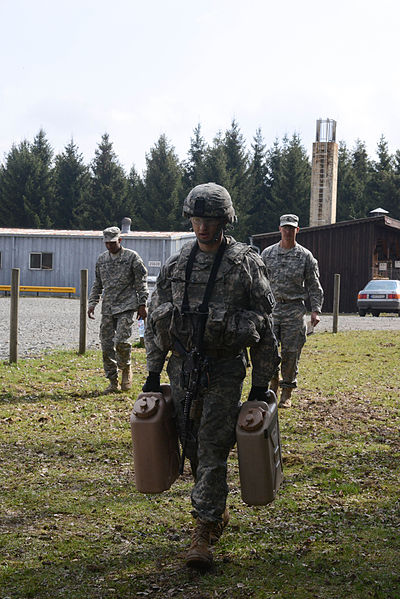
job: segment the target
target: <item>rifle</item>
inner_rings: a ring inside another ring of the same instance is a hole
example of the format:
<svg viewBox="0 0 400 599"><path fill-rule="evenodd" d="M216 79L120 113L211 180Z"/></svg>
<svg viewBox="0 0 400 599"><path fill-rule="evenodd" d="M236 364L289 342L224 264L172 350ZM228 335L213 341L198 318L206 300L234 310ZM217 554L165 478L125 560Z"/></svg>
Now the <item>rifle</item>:
<svg viewBox="0 0 400 599"><path fill-rule="evenodd" d="M182 476L184 468L184 463L186 455L187 444L191 434L192 423L194 419L193 417L192 410L197 399L200 388L203 384L207 366L207 360L197 349L193 349L189 352L186 352L182 370L183 376L185 393L183 409L184 423L183 429L181 434L182 450L179 472Z"/></svg>

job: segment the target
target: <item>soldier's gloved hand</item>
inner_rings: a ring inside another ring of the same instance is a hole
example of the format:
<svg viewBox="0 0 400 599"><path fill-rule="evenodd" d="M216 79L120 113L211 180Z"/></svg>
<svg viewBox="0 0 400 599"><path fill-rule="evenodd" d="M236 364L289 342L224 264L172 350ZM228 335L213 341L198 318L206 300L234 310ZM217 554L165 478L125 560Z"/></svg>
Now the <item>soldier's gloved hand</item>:
<svg viewBox="0 0 400 599"><path fill-rule="evenodd" d="M159 392L161 391L160 384L160 374L155 372L149 372L148 376L142 388L143 393L144 392Z"/></svg>
<svg viewBox="0 0 400 599"><path fill-rule="evenodd" d="M267 401L267 398L268 386L252 386L248 397L248 401Z"/></svg>

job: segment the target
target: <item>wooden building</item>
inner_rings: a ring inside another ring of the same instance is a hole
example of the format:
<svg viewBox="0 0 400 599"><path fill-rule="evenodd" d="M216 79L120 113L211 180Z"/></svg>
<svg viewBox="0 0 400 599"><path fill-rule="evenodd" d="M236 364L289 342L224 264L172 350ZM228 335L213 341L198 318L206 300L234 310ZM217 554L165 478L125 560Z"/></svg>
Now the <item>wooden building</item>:
<svg viewBox="0 0 400 599"><path fill-rule="evenodd" d="M340 222L323 226L301 228L297 236L297 242L309 249L318 260L320 272L320 278L324 291L325 296L323 312L332 312L333 300L334 274L338 272L341 276L340 301L339 310L343 313L352 313L357 311L356 303L358 291L362 289L370 279L375 278L400 279L400 221L384 215ZM252 235L251 242L262 250L280 240L280 232Z"/></svg>

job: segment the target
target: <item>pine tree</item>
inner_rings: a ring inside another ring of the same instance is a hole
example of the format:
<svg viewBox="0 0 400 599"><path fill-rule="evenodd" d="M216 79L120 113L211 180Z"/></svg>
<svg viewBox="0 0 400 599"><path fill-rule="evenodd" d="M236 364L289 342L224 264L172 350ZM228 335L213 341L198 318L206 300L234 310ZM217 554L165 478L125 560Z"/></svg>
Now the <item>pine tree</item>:
<svg viewBox="0 0 400 599"><path fill-rule="evenodd" d="M183 226L181 214L182 171L175 150L169 143L164 133L146 156L146 169L144 177L145 194L143 208L143 216L144 220L152 231L162 231L181 230Z"/></svg>
<svg viewBox="0 0 400 599"><path fill-rule="evenodd" d="M367 190L371 176L371 164L366 149L365 143L358 139L351 155L352 157L352 165L354 176L354 185L352 197L352 201L349 207L350 213L349 215L351 219L363 218L367 216L370 209L372 209L368 199L368 194Z"/></svg>
<svg viewBox="0 0 400 599"><path fill-rule="evenodd" d="M2 168L1 179L1 202L2 206L0 216L3 225L10 227L35 228L49 228L52 223L50 216L50 202L51 184L48 175L49 163L51 159L50 153L41 156L40 149L44 140L42 136L36 140L38 142L34 153L31 145L26 139L17 146L13 145L6 158L5 164ZM46 143L44 143L44 150L46 150Z"/></svg>
<svg viewBox="0 0 400 599"><path fill-rule="evenodd" d="M56 156L53 176L54 180L56 211L55 224L57 228L72 229L81 229L85 221L86 211L86 204L88 197L90 178L88 167L84 163L82 154L79 154L77 147L72 140L65 148L64 152Z"/></svg>
<svg viewBox="0 0 400 599"><path fill-rule="evenodd" d="M132 229L138 231L144 231L149 230L149 225L145 220L143 214L143 209L145 198L145 191L143 182L140 176L133 165L129 174L127 184L128 184L127 199L127 215L132 219Z"/></svg>
<svg viewBox="0 0 400 599"><path fill-rule="evenodd" d="M398 193L396 182L396 177L394 167L394 157L389 154L388 147L388 143L382 135L377 146L377 152L378 160L371 163L371 175L367 185L368 210L380 207L387 210L393 216L396 212Z"/></svg>
<svg viewBox="0 0 400 599"><path fill-rule="evenodd" d="M249 162L248 155L245 144L245 140L235 119L231 122L231 128L225 132L224 141L223 139L226 157L226 167L230 182L229 191L237 214L238 222L235 226L235 237L239 240L248 242L249 230L247 219L248 212L250 208L249 203L248 168Z"/></svg>
<svg viewBox="0 0 400 599"><path fill-rule="evenodd" d="M275 192L275 187L277 187L280 176L280 172L283 152L278 138L276 138L271 148L268 149L266 153L266 182L268 191L267 198L268 211L265 232L277 231L279 226L279 216L285 212L285 207L279 196ZM286 136L283 141L284 145L287 145L288 141Z"/></svg>
<svg viewBox="0 0 400 599"><path fill-rule="evenodd" d="M394 155L393 162L393 178L394 188L392 204L392 210L390 214L392 217L400 220L400 150L397 150Z"/></svg>
<svg viewBox="0 0 400 599"><path fill-rule="evenodd" d="M5 164L1 166L0 189L1 202L0 205L0 221L2 226L11 227L27 227L32 226L32 222L24 210L24 198L31 183L33 167L31 154L28 141L25 140L17 146L13 145L6 157Z"/></svg>
<svg viewBox="0 0 400 599"><path fill-rule="evenodd" d="M184 195L187 195L192 188L199 184L209 182L206 181L205 166L205 157L207 148L207 144L201 134L201 126L199 123L193 132L193 136L190 141L190 146L187 159L183 164L183 181Z"/></svg>
<svg viewBox="0 0 400 599"><path fill-rule="evenodd" d="M295 213L299 218L300 226L307 226L309 221L310 188L311 182L311 164L305 149L302 145L299 135L295 133L290 140L284 139L282 152L279 169L271 190L271 197L278 223L279 216L283 213Z"/></svg>
<svg viewBox="0 0 400 599"><path fill-rule="evenodd" d="M122 218L126 215L126 205L127 183L124 171L117 158L113 150L113 145L109 138L109 136L106 132L102 137L101 141L95 151L95 157L91 165L92 175L86 213L84 219L85 227L91 229L103 229L110 226L120 226Z"/></svg>
<svg viewBox="0 0 400 599"><path fill-rule="evenodd" d="M338 170L337 193L337 212L336 219L338 222L348 220L352 218L352 208L355 195L355 191L357 184L354 170L353 169L352 158L351 153L344 142L339 143L338 160Z"/></svg>
<svg viewBox="0 0 400 599"><path fill-rule="evenodd" d="M266 160L266 148L260 128L258 129L254 137L252 146L252 154L248 174L248 183L249 189L248 196L247 219L247 224L249 235L266 232L270 230L269 225L269 218L270 190L268 184L268 172Z"/></svg>
<svg viewBox="0 0 400 599"><path fill-rule="evenodd" d="M31 153L33 158L34 168L33 183L31 191L27 199L38 226L44 228L51 228L54 224L56 208L54 200L54 190L52 172L52 168L53 150L46 138L44 130L40 129L31 146Z"/></svg>
<svg viewBox="0 0 400 599"><path fill-rule="evenodd" d="M205 182L213 182L223 186L229 191L231 183L227 167L227 159L225 145L224 145L221 132L218 132L213 141L211 146L208 146L205 155L204 164Z"/></svg>

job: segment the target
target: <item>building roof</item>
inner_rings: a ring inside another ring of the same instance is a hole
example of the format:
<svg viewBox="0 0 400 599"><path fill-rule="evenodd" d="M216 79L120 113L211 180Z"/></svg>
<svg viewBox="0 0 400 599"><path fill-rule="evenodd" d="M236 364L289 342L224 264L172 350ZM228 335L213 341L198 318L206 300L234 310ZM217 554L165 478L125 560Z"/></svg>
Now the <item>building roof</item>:
<svg viewBox="0 0 400 599"><path fill-rule="evenodd" d="M70 237L93 238L103 238L103 232L95 230L68 230L46 229L34 229L12 228L0 228L0 236L40 237ZM178 239L186 237L193 237L193 232L158 232L136 231L131 231L127 233L121 233L122 238L142 239L151 238Z"/></svg>
<svg viewBox="0 0 400 599"><path fill-rule="evenodd" d="M381 225L400 230L400 220L394 219L385 215L376 216L337 222L327 225L316 226L312 227L300 227L300 232L309 232L326 230L339 228L342 227L349 227L358 225L365 222L372 223L381 224ZM256 234L252 235L252 239L263 238L275 235L280 231L275 231L273 232Z"/></svg>

